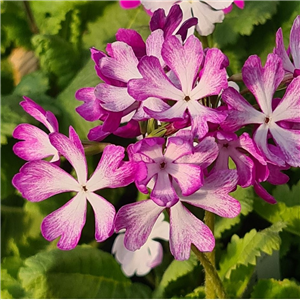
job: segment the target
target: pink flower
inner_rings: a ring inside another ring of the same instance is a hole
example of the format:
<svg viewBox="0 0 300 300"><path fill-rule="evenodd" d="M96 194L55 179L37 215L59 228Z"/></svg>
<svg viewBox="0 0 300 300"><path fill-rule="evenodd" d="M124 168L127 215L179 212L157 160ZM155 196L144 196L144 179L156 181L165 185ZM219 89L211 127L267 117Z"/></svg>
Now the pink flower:
<svg viewBox="0 0 300 300"><path fill-rule="evenodd" d="M78 243L86 218L87 200L93 208L95 216L95 239L99 242L103 241L109 237L113 232L115 212L114 206L94 192L100 189L109 187L114 188L127 185L133 181L133 176L135 169L135 165L130 162L122 162L124 155L124 148L118 146L110 145L105 148L103 152L102 157L93 175L87 181L87 165L83 147L77 134L72 127L70 127L69 138L59 133L54 133L50 134L50 141L55 148L69 161L74 168L77 175L77 180L73 178L70 174L57 166L46 161L39 160L27 163L21 168L19 173L14 176L12 183L21 193L23 197L33 202L38 202L60 193L70 191L76 192L75 196L63 206L46 217L42 222L41 229L43 235L48 241L52 241L59 237L61 237L57 245L61 250L69 250L74 248Z"/></svg>
<svg viewBox="0 0 300 300"><path fill-rule="evenodd" d="M44 131L37 127L33 125L29 124L19 124L15 129L13 133L13 137L24 141L17 142L13 147L13 150L16 155L25 160L30 161L37 160L52 156L51 162L55 162L59 160L59 154L58 152L49 141L49 136ZM56 118L52 112L46 111L32 100L26 97L23 97L25 101L22 101L20 104L25 111L38 121L42 123L49 131L51 133L58 132L58 122Z"/></svg>
<svg viewBox="0 0 300 300"><path fill-rule="evenodd" d="M131 251L126 248L124 244L125 233L119 233L114 242L112 249L112 253L115 254L116 259L121 265L122 270L126 276L130 277L135 274L138 276L143 276L150 272L150 270L161 264L163 256L163 249L161 244L153 239L160 239L168 241L169 237L169 222L163 221L164 217L162 213L156 221L150 234L145 244L139 249L135 251Z"/></svg>
<svg viewBox="0 0 300 300"><path fill-rule="evenodd" d="M170 36L164 41L162 49L162 57L166 64L172 70L168 78L157 57L149 56L144 56L138 64L138 68L143 78L130 80L128 84L128 91L131 96L139 101L143 101L149 97L159 98L165 104L166 99L175 101L174 105L163 110L157 111L150 108L145 105L144 110L153 118L163 121L173 121L184 120L187 113L190 116L193 134L201 139L208 131L208 127L207 122L219 124L225 119L226 114L205 106L200 103L202 98L212 95L218 95L220 91L228 86L225 67L227 63L227 57L218 49L210 49L204 54L201 42L194 36L190 36L183 46L179 39L175 36Z"/></svg>
<svg viewBox="0 0 300 300"><path fill-rule="evenodd" d="M276 165L284 167L286 163L295 167L300 166L300 130L291 129L281 123L295 124L300 124L300 76L296 77L288 86L284 96L279 102L273 98L274 93L284 77L284 71L282 67L281 59L275 54L269 54L264 68L262 67L260 60L257 56L250 56L243 66L242 73L245 84L254 96L262 111L255 110L237 91L232 88L226 89L222 95L223 100L229 105L228 117L220 126L227 131L234 131L248 124L258 124L254 134L254 140L260 151L264 154L268 161ZM269 136L273 139L276 147L269 143Z"/></svg>
<svg viewBox="0 0 300 300"><path fill-rule="evenodd" d="M146 175L145 173L145 169L140 168L137 172L136 177L136 184L139 190L144 193L148 193L147 185L152 178L154 179L154 186L150 196L153 201L162 206L171 206L179 200L178 196L174 188L174 181L176 181L184 195L189 195L195 192L203 183L203 174L200 166L194 164L184 163L178 163L178 160L182 157L193 153L192 145L180 138L174 137L169 137L165 151L163 151L163 145L166 141L162 138L147 138L129 146L128 151L131 161L140 162L140 166L144 163L146 167Z"/></svg>
<svg viewBox="0 0 300 300"><path fill-rule="evenodd" d="M212 251L215 245L214 236L208 227L200 220L193 215L183 204L186 203L210 211L223 217L234 218L240 213L240 203L227 194L235 189L237 181L237 175L235 170L227 170L212 173L205 179L205 183L198 191L191 195L185 197L179 193L179 201L169 208L170 218L170 231L169 235L170 247L171 252L175 259L180 260L187 260L190 255L191 244L194 244L201 252ZM124 241L125 246L129 251L134 251L142 247L146 242L157 219L162 212L167 207L159 206L152 200L146 200L122 206L117 214L115 224L115 229L118 233L121 229L126 229Z"/></svg>
<svg viewBox="0 0 300 300"><path fill-rule="evenodd" d="M283 67L286 72L292 73L295 77L299 75L300 75L300 15L299 15L295 18L290 34L290 41L289 48L293 63L290 59L284 45L283 38L282 30L280 27L276 34L276 46L273 51L275 53L281 57L282 61Z"/></svg>

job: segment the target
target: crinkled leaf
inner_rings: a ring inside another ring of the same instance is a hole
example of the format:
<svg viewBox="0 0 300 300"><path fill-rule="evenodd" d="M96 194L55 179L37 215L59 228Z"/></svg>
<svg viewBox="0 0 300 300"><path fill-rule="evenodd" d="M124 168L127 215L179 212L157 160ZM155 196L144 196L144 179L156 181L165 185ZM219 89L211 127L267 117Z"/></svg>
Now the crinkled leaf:
<svg viewBox="0 0 300 300"><path fill-rule="evenodd" d="M198 287L192 292L188 294L183 298L187 299L205 299L205 291L204 286L200 286Z"/></svg>
<svg viewBox="0 0 300 300"><path fill-rule="evenodd" d="M174 287L179 284L181 283L180 279L190 273L197 267L198 263L197 259L193 252L192 251L189 260L183 261L181 261L173 260L164 273L161 281L158 286L154 292L154 298L161 298L166 297L166 294L168 286L174 283Z"/></svg>
<svg viewBox="0 0 300 300"><path fill-rule="evenodd" d="M284 185L276 186L273 193L275 198L278 202L278 203L272 206L258 199L255 201L254 206L255 211L263 218L267 220L272 223L280 221L284 221L287 225L284 229L299 236L300 234L300 200L299 196L300 192L300 181L290 189L288 185Z"/></svg>
<svg viewBox="0 0 300 300"><path fill-rule="evenodd" d="M282 222L277 222L270 227L258 232L254 228L249 232L242 238L240 238L236 235L232 235L231 241L228 245L227 249L227 253L223 256L220 262L220 267L219 274L221 278L230 278L231 271L237 268L238 265L249 265L247 264L255 265L257 257L261 256L262 251L263 252L271 255L273 250L279 250L281 241L280 239L279 232L284 228L285 224Z"/></svg>
<svg viewBox="0 0 300 300"><path fill-rule="evenodd" d="M151 292L149 288L141 284L133 283L123 275L119 265L110 254L88 246L80 246L75 249L70 251L63 251L56 249L46 252L41 252L25 261L25 267L21 269L19 275L24 288L31 298L128 298L151 298Z"/></svg>
<svg viewBox="0 0 300 300"><path fill-rule="evenodd" d="M260 279L254 288L254 290L251 295L251 299L299 299L300 291L300 285L293 281L286 279L282 281L278 281L273 279Z"/></svg>
<svg viewBox="0 0 300 300"><path fill-rule="evenodd" d="M239 201L241 205L241 214L244 215L245 216L253 210L253 200L254 196L253 187L243 188L242 189L239 185L235 191L229 194L231 195L231 196ZM220 238L222 234L224 231L229 229L233 226L241 222L241 215L239 215L236 217L231 219L227 218L222 218L216 215L215 230L214 232L215 238Z"/></svg>
<svg viewBox="0 0 300 300"><path fill-rule="evenodd" d="M216 28L214 32L214 40L217 44L221 48L229 44L234 44L237 40L240 35L250 35L253 30L255 25L263 24L269 19L276 13L276 9L279 1L245 1L245 7L242 11L236 7L234 7L230 14L226 15L226 16L222 24L217 24Z"/></svg>
<svg viewBox="0 0 300 300"><path fill-rule="evenodd" d="M36 35L32 38L32 42L34 49L35 53L39 59L40 64L43 71L50 74L50 75L54 76L59 87L62 88L66 86L74 76L76 72L80 66L79 59L80 57L78 52L76 51L71 43L59 36L55 35L42 35L38 34L40 35Z"/></svg>

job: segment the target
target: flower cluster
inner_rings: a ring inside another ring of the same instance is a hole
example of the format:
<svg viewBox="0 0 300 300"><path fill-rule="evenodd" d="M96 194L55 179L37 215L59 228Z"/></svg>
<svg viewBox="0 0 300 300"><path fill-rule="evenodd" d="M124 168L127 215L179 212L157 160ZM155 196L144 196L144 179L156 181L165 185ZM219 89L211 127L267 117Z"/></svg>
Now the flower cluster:
<svg viewBox="0 0 300 300"><path fill-rule="evenodd" d="M201 34L209 34L210 30L200 26L200 6L214 15L213 23L218 22L223 9L229 6L233 1L216 2L208 1L183 1L164 10L160 8L153 13L150 24L151 33L145 43L137 31L129 29L119 29L116 35L116 41L106 46L106 53L92 47L91 56L95 63L95 70L102 82L95 87L81 88L75 95L76 99L84 102L76 111L87 121L100 120L101 124L89 131L88 139L99 142L111 134L126 138L138 138L137 142L127 147L129 161L124 161L125 149L120 146L110 145L105 148L97 168L89 179L83 145L74 129L70 126L69 137L59 133L58 123L52 112L47 112L27 97L21 104L24 110L46 126L50 133L28 124L21 124L14 130L14 137L23 140L15 144L14 150L17 155L28 161L13 179L13 184L28 201L36 202L44 200L56 194L69 191L75 192L75 196L62 207L52 213L44 219L41 227L43 236L50 241L60 237L57 247L64 250L72 249L78 244L85 221L87 201L91 204L95 215L95 240L101 243L115 232L122 232L116 240L113 250L127 275L144 274L161 261L162 252L161 247L153 238L169 240L171 254L178 260L185 260L189 258L192 243L201 251L213 251L216 242L210 228L194 215L186 204L205 210L226 218L236 217L240 212L240 203L229 194L239 186L243 188L253 186L257 194L269 203L276 203L275 199L260 184L267 181L273 184L287 183L289 177L280 171L300 166L300 92L299 59L300 15L296 18L291 32L290 47L291 61L283 45L281 30L277 34L277 42L273 53L269 54L264 66L255 54L247 59L242 70L242 77L248 92L252 93L257 103L253 106L235 89L228 85L226 68L230 62L220 49L212 48L204 49L200 40L188 32L194 25ZM140 193L146 194L145 200L124 205L116 213L113 205L96 193L99 189L122 187L134 182ZM147 267L137 265L136 259L151 244L156 250L147 258ZM77 180L59 166L59 156L65 157L75 169ZM280 100L275 93L280 85L287 87L284 95ZM162 222L164 213L169 215L170 225L156 225ZM147 9L154 10L155 2L141 1ZM235 168L229 165L230 159L234 162ZM191 12L199 18L190 18ZM286 72L293 74L287 80ZM52 157L51 161L42 160L47 157Z"/></svg>

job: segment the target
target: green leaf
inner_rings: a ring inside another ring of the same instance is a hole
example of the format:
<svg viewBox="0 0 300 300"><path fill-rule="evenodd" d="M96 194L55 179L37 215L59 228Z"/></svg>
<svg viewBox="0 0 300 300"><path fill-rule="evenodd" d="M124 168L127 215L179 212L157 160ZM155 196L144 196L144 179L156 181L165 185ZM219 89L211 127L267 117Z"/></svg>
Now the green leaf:
<svg viewBox="0 0 300 300"><path fill-rule="evenodd" d="M254 203L254 210L263 218L267 220L272 223L280 221L284 221L287 225L284 229L299 236L300 234L300 200L299 196L300 192L300 181L290 189L288 185L284 185L276 186L273 192L274 197L278 202L277 204L271 205L259 199Z"/></svg>
<svg viewBox="0 0 300 300"><path fill-rule="evenodd" d="M39 59L40 64L43 71L55 77L56 80L59 87L62 88L66 86L74 76L80 65L78 62L80 57L78 52L74 48L72 44L68 41L57 35L36 35L32 38L32 42L34 49L35 53Z"/></svg>
<svg viewBox="0 0 300 300"><path fill-rule="evenodd" d="M256 267L249 264L248 266L242 265L238 265L236 269L232 270L231 275L230 273L230 278L225 278L223 282L226 293L226 295L228 299L235 299L244 298L242 297L245 292L254 273L255 268Z"/></svg>
<svg viewBox="0 0 300 300"><path fill-rule="evenodd" d="M1 270L1 298L4 299L18 299L23 298L24 294L24 291L19 281L12 277L7 271L7 270L2 267Z"/></svg>
<svg viewBox="0 0 300 300"><path fill-rule="evenodd" d="M188 294L183 298L187 299L205 299L205 288L202 286L197 287L193 292L192 292Z"/></svg>
<svg viewBox="0 0 300 300"><path fill-rule="evenodd" d="M198 264L198 262L197 258L192 251L189 260L183 261L173 260L164 273L161 281L158 286L154 292L154 298L162 298L166 297L165 292L166 294L166 290L170 284L178 285L178 281L180 281L180 277L181 278L190 273L195 269Z"/></svg>
<svg viewBox="0 0 300 300"><path fill-rule="evenodd" d="M237 268L238 265L256 265L256 258L260 256L262 252L271 255L273 250L279 250L281 241L279 236L279 232L284 228L285 224L283 222L279 222L274 224L270 227L259 232L253 229L242 238L240 238L236 235L233 235L231 241L228 246L226 255L223 256L220 262L220 267L219 274L221 278L230 278L231 271Z"/></svg>
<svg viewBox="0 0 300 300"><path fill-rule="evenodd" d="M253 187L243 188L242 189L239 185L235 191L229 194L231 195L231 196L239 201L241 205L241 214L244 215L245 216L250 213L253 209L253 200L254 196ZM214 232L215 238L220 238L222 234L224 231L229 229L233 226L241 222L241 215L239 215L236 217L231 219L227 218L222 218L216 215L215 230Z"/></svg>
<svg viewBox="0 0 300 300"><path fill-rule="evenodd" d="M300 287L296 282L286 279L282 281L278 281L273 279L260 279L254 289L254 290L251 295L251 299L298 299L300 294Z"/></svg>
<svg viewBox="0 0 300 300"><path fill-rule="evenodd" d="M88 246L80 246L75 249L70 251L63 251L56 249L46 252L42 252L25 260L25 267L20 270L19 276L25 290L31 298L108 298L151 298L151 291L147 286L140 284L133 283L123 275L119 265L110 254Z"/></svg>
<svg viewBox="0 0 300 300"><path fill-rule="evenodd" d="M229 44L233 44L236 42L240 35L250 35L253 30L255 25L263 24L269 19L276 13L276 9L279 1L245 1L245 7L242 11L236 7L234 7L230 14L226 15L226 16L222 24L217 24L216 28L214 32L214 39L218 46L221 48Z"/></svg>

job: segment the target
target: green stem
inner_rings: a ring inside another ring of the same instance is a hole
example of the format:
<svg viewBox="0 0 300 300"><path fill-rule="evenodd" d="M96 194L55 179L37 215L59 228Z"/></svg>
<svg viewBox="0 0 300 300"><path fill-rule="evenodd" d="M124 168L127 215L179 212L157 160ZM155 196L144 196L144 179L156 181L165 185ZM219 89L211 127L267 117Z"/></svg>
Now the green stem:
<svg viewBox="0 0 300 300"><path fill-rule="evenodd" d="M215 299L216 297L214 279L211 275L209 271L205 268L205 289L206 297L209 299ZM215 217L213 213L206 211L205 210L205 215L204 220L205 224L209 227L212 232L213 233L214 233L214 229ZM215 269L215 252L214 250L211 252L207 252L206 256L209 261L214 269Z"/></svg>
<svg viewBox="0 0 300 300"><path fill-rule="evenodd" d="M223 285L221 280L215 268L211 263L208 258L207 255L201 252L193 245L192 245L191 249L195 254L204 268L205 270L205 275L209 274L210 279L211 279L209 283L213 286L215 293L219 299L226 299L226 297ZM214 299L215 295L212 296L208 294L206 294L206 299ZM206 276L206 280L205 287L205 289L208 283L208 279Z"/></svg>

